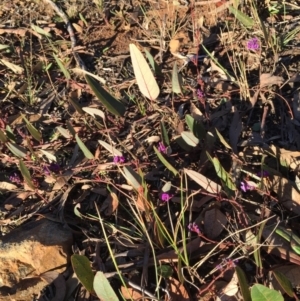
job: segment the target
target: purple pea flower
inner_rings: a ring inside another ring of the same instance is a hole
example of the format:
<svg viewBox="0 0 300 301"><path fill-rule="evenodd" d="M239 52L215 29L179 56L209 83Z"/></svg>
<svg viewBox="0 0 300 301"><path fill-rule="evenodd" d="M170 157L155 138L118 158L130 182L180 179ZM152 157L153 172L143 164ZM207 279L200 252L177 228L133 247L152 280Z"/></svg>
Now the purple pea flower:
<svg viewBox="0 0 300 301"><path fill-rule="evenodd" d="M250 50L257 51L260 47L260 46L258 38L254 37L247 41L247 49Z"/></svg>
<svg viewBox="0 0 300 301"><path fill-rule="evenodd" d="M125 160L124 156L114 156L113 159L113 161L115 164L120 163L124 163L125 161Z"/></svg>
<svg viewBox="0 0 300 301"><path fill-rule="evenodd" d="M196 232L194 233L200 234L200 230L198 226L195 222L191 223L186 227L192 232Z"/></svg>
<svg viewBox="0 0 300 301"><path fill-rule="evenodd" d="M200 89L197 89L197 95L199 99L203 98L205 96L204 92Z"/></svg>
<svg viewBox="0 0 300 301"><path fill-rule="evenodd" d="M257 174L258 176L263 178L268 177L271 175L266 171L264 169L263 171L259 171Z"/></svg>
<svg viewBox="0 0 300 301"><path fill-rule="evenodd" d="M254 190L256 188L256 184L254 182L248 181L242 181L240 186L241 190L245 192L249 190Z"/></svg>
<svg viewBox="0 0 300 301"><path fill-rule="evenodd" d="M19 174L15 172L11 175L10 175L9 179L12 183L21 184L22 180Z"/></svg>
<svg viewBox="0 0 300 301"><path fill-rule="evenodd" d="M163 202L167 202L174 196L166 192L165 192L161 194L160 198Z"/></svg>
<svg viewBox="0 0 300 301"><path fill-rule="evenodd" d="M167 154L167 147L162 143L164 142L159 142L158 151L162 153Z"/></svg>

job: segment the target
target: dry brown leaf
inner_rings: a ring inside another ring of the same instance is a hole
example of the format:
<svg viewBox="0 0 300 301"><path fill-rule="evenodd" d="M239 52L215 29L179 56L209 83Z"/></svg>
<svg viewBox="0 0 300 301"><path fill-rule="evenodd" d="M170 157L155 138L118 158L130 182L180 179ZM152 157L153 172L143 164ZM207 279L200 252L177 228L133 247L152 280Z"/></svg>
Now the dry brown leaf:
<svg viewBox="0 0 300 301"><path fill-rule="evenodd" d="M6 33L10 33L20 35L22 37L24 37L26 34L27 30L25 29L19 29L21 28L17 29L3 28L1 28L0 31L0 35Z"/></svg>
<svg viewBox="0 0 300 301"><path fill-rule="evenodd" d="M14 73L18 74L22 74L24 72L24 68L23 68L8 61L3 59L0 59L0 63L4 65L8 68L12 70Z"/></svg>
<svg viewBox="0 0 300 301"><path fill-rule="evenodd" d="M220 235L227 223L227 219L226 216L217 208L215 207L205 212L204 223L205 232L208 238L213 239L214 239Z"/></svg>
<svg viewBox="0 0 300 301"><path fill-rule="evenodd" d="M287 264L289 265L280 266L275 268L273 271L276 271L282 273L288 279L289 279L294 289L295 288L300 286L300 267L299 265L295 265ZM280 290L283 294L284 292L282 288L279 284L275 277L273 276L274 277L270 277L273 286L275 290Z"/></svg>
<svg viewBox="0 0 300 301"><path fill-rule="evenodd" d="M143 295L140 292L129 287L125 288L127 287L121 286L121 291L123 298L131 300L133 299L134 300L141 300L143 299Z"/></svg>
<svg viewBox="0 0 300 301"><path fill-rule="evenodd" d="M12 191L18 188L17 187L17 186L11 183L7 182L3 182L5 181L1 182L0 183L0 190L7 190Z"/></svg>
<svg viewBox="0 0 300 301"><path fill-rule="evenodd" d="M172 39L170 42L169 47L170 47L170 51L172 54L176 54L178 51L180 47L180 41L176 39Z"/></svg>
<svg viewBox="0 0 300 301"><path fill-rule="evenodd" d="M266 186L269 190L273 191L277 194L278 198L279 201L289 210L295 213L296 214L300 215L300 194L295 187L294 183L282 177L273 175L272 179L271 179L264 181Z"/></svg>
<svg viewBox="0 0 300 301"><path fill-rule="evenodd" d="M283 163L287 164L289 168L294 169L298 168L298 167L300 163L300 152L298 151L291 151L281 148L279 148L273 145L270 146L270 147L272 151L273 151L277 158L279 158Z"/></svg>
<svg viewBox="0 0 300 301"><path fill-rule="evenodd" d="M235 81L234 77L227 75L224 70L215 64L213 60L210 61L211 68L208 69L208 71L217 71L222 80L227 81Z"/></svg>
<svg viewBox="0 0 300 301"><path fill-rule="evenodd" d="M262 88L268 86L277 85L281 85L284 81L283 77L279 76L272 75L271 73L262 73L260 77L260 88Z"/></svg>
<svg viewBox="0 0 300 301"><path fill-rule="evenodd" d="M188 293L183 285L179 281L174 278L170 277L171 278L166 279L167 285L168 283L170 297L172 301L186 301L190 300Z"/></svg>
<svg viewBox="0 0 300 301"><path fill-rule="evenodd" d="M112 214L118 207L119 202L118 198L116 194L112 192L112 193L109 194L106 199L103 203L100 209L101 212L105 211L104 212L105 215L108 216L112 215Z"/></svg>
<svg viewBox="0 0 300 301"><path fill-rule="evenodd" d="M229 300L228 297L235 296L238 291L238 278L236 272L235 272L232 277L232 278L228 284L222 289L220 294L219 295L222 301Z"/></svg>

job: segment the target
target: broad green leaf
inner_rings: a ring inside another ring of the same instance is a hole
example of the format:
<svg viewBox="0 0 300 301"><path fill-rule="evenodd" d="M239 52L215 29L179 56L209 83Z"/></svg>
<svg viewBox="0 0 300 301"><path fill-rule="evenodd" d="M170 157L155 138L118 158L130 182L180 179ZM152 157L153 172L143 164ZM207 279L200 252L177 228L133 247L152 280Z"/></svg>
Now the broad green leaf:
<svg viewBox="0 0 300 301"><path fill-rule="evenodd" d="M93 284L94 290L96 293L97 297L103 301L119 301L119 299L112 288L109 282L105 276L103 272L99 271L95 275Z"/></svg>
<svg viewBox="0 0 300 301"><path fill-rule="evenodd" d="M166 159L157 149L155 146L153 146L154 150L160 161L164 164L166 168L170 170L175 176L179 173L178 172Z"/></svg>
<svg viewBox="0 0 300 301"><path fill-rule="evenodd" d="M187 124L189 128L195 136L196 138L201 139L205 139L206 135L206 131L203 125L198 121L194 119L191 115L187 114L186 113L185 119Z"/></svg>
<svg viewBox="0 0 300 301"><path fill-rule="evenodd" d="M38 26L37 26L33 24L31 24L31 28L36 32L40 34L50 38L52 37L51 33L47 32Z"/></svg>
<svg viewBox="0 0 300 301"><path fill-rule="evenodd" d="M25 149L22 147L14 143L8 142L7 141L6 145L12 153L18 157L22 158L26 157L27 153L26 149Z"/></svg>
<svg viewBox="0 0 300 301"><path fill-rule="evenodd" d="M235 269L237 274L238 280L240 287L240 288L242 295L244 301L251 301L251 297L248 283L247 282L245 274L243 270L238 266L236 266Z"/></svg>
<svg viewBox="0 0 300 301"><path fill-rule="evenodd" d="M95 79L88 75L85 75L85 78L88 84L91 88L95 94L96 96L101 102L108 110L108 111L117 116L123 116L125 113L126 109L124 105L116 99L103 88Z"/></svg>
<svg viewBox="0 0 300 301"><path fill-rule="evenodd" d="M91 268L89 259L85 256L76 254L71 255L71 261L73 269L77 277L81 283L88 291L92 293L94 292L93 287L94 274Z"/></svg>
<svg viewBox="0 0 300 301"><path fill-rule="evenodd" d="M38 130L29 122L23 114L21 114L22 117L26 124L26 126L28 130L33 137L33 138L39 142L41 141L42 137L42 136Z"/></svg>
<svg viewBox="0 0 300 301"><path fill-rule="evenodd" d="M139 190L142 186L142 180L141 176L134 171L130 166L125 166L123 169L124 175L129 184L133 186L136 190Z"/></svg>
<svg viewBox="0 0 300 301"><path fill-rule="evenodd" d="M218 136L222 144L227 148L231 150L232 149L231 147L227 142L222 135L217 129L217 128L215 129Z"/></svg>
<svg viewBox="0 0 300 301"><path fill-rule="evenodd" d="M133 68L137 83L142 94L146 97L151 100L155 100L158 96L160 92L156 81L151 71L149 66L146 61L144 57L140 51L134 44L129 44L130 52Z"/></svg>
<svg viewBox="0 0 300 301"><path fill-rule="evenodd" d="M65 77L65 78L69 80L71 78L70 74L61 61L54 53L53 56L55 58L56 62L60 69L63 73Z"/></svg>
<svg viewBox="0 0 300 301"><path fill-rule="evenodd" d="M175 142L184 150L188 152L190 152L193 148L193 147L187 144L184 139L180 136L176 138L175 137Z"/></svg>
<svg viewBox="0 0 300 301"><path fill-rule="evenodd" d="M84 107L81 109L95 118L95 115L97 115L101 117L101 118L105 120L105 116L104 112L98 109L89 107Z"/></svg>
<svg viewBox="0 0 300 301"><path fill-rule="evenodd" d="M19 168L23 177L24 177L24 179L30 188L35 189L33 182L32 182L30 173L26 166L22 160L19 160Z"/></svg>
<svg viewBox="0 0 300 301"><path fill-rule="evenodd" d="M7 141L7 138L3 131L0 129L0 141L4 143Z"/></svg>
<svg viewBox="0 0 300 301"><path fill-rule="evenodd" d="M284 274L279 271L274 270L273 273L276 279L281 287L285 292L286 293L291 297L295 296L294 295L293 287L290 281Z"/></svg>
<svg viewBox="0 0 300 301"><path fill-rule="evenodd" d="M199 139L196 137L195 136L192 132L184 131L182 133L181 131L181 136L185 142L189 145L193 147L196 147L199 143Z"/></svg>
<svg viewBox="0 0 300 301"><path fill-rule="evenodd" d="M278 292L263 285L259 284L255 284L251 289L251 297L252 301L284 301L284 299L282 295Z"/></svg>
<svg viewBox="0 0 300 301"><path fill-rule="evenodd" d="M221 192L221 186L201 174L197 172L192 170L184 169L184 172L193 180L208 192L211 193L217 193Z"/></svg>
<svg viewBox="0 0 300 301"><path fill-rule="evenodd" d="M235 185L232 180L230 176L222 166L218 159L216 158L212 158L207 151L207 156L209 159L213 164L216 172L219 178L223 180L225 184L229 189L234 191L237 190Z"/></svg>
<svg viewBox="0 0 300 301"><path fill-rule="evenodd" d="M178 94L182 94L182 92L180 80L180 75L178 74L178 70L176 60L173 67L172 76L172 90L173 92Z"/></svg>
<svg viewBox="0 0 300 301"><path fill-rule="evenodd" d="M94 157L92 153L90 152L86 146L78 136L78 134L76 134L75 137L77 143L80 148L84 154L87 159L94 159Z"/></svg>
<svg viewBox="0 0 300 301"><path fill-rule="evenodd" d="M173 273L173 269L168 265L160 265L162 266L158 266L157 270L158 274L159 275L165 278L167 278L171 277Z"/></svg>
<svg viewBox="0 0 300 301"><path fill-rule="evenodd" d="M165 146L169 146L170 144L170 143L167 131L163 121L161 121L160 124L162 139L163 143Z"/></svg>
<svg viewBox="0 0 300 301"><path fill-rule="evenodd" d="M62 126L57 126L56 128L62 136L63 136L68 139L72 138L72 136L71 136L69 131L67 129L60 127Z"/></svg>
<svg viewBox="0 0 300 301"><path fill-rule="evenodd" d="M13 131L9 125L6 126L6 132L5 130L7 138L14 142L15 142L15 137Z"/></svg>
<svg viewBox="0 0 300 301"><path fill-rule="evenodd" d="M118 150L109 144L104 141L100 140L98 140L99 143L114 156L123 156L123 154Z"/></svg>
<svg viewBox="0 0 300 301"><path fill-rule="evenodd" d="M254 23L253 19L251 19L251 18L240 11L232 6L228 6L229 10L244 26L249 28L253 27Z"/></svg>

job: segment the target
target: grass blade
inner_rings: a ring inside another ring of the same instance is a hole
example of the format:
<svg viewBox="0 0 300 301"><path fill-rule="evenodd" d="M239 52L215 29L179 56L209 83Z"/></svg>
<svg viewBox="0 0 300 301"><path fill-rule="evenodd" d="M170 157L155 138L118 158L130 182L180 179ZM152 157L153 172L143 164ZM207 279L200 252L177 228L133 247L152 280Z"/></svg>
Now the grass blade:
<svg viewBox="0 0 300 301"><path fill-rule="evenodd" d="M30 188L35 189L33 182L32 182L30 173L26 166L22 160L19 160L19 168L23 177L24 177L24 179Z"/></svg>
<svg viewBox="0 0 300 301"><path fill-rule="evenodd" d="M86 146L79 137L77 133L75 136L76 141L78 144L78 145L84 154L87 159L94 159L94 157L92 153L90 152Z"/></svg>
<svg viewBox="0 0 300 301"><path fill-rule="evenodd" d="M71 79L70 73L68 71L65 67L60 59L54 54L53 55L53 56L56 62L60 69L63 73L66 79L69 79L67 80Z"/></svg>
<svg viewBox="0 0 300 301"><path fill-rule="evenodd" d="M159 159L165 166L168 169L176 176L178 173L178 172L165 158L157 149L155 146L153 147L155 152Z"/></svg>
<svg viewBox="0 0 300 301"><path fill-rule="evenodd" d="M21 115L26 124L26 126L28 130L33 137L33 138L39 142L41 141L42 137L42 136L39 132L26 118L22 113Z"/></svg>

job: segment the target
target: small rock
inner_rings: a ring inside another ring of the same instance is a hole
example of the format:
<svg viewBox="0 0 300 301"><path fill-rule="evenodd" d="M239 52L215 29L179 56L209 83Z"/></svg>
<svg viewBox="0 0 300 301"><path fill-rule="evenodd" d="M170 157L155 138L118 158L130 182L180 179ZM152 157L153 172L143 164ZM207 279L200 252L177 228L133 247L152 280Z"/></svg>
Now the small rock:
<svg viewBox="0 0 300 301"><path fill-rule="evenodd" d="M72 234L70 230L66 228L60 223L45 219L32 222L23 225L3 237L0 241L0 301L2 296L6 294L8 290L10 295L22 289L21 281L26 277L34 277L51 270L55 270L59 273L63 272L66 268L69 262L71 253L71 248L73 240ZM29 296L27 299L25 297L21 299L17 298L16 301L25 300L30 300ZM34 292L37 294L40 292Z"/></svg>

